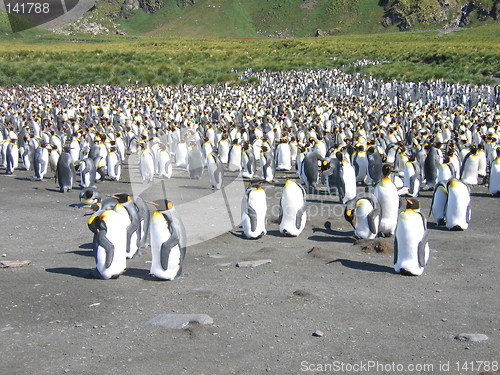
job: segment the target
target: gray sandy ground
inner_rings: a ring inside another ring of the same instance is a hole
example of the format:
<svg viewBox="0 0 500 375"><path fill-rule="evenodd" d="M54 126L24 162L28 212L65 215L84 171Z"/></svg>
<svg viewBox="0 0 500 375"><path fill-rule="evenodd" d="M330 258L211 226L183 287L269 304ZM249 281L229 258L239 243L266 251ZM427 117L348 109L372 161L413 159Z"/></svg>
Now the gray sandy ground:
<svg viewBox="0 0 500 375"><path fill-rule="evenodd" d="M429 223L432 253L424 276L406 277L393 273L392 240L383 241L386 252L372 252L365 243L353 245L352 231L341 215L341 208L336 199L318 195L311 197L309 218L304 232L297 238L281 237L271 209L268 224L268 234L259 240L243 240L239 228L188 248L185 264L185 277L172 282L155 281L149 275L150 250L129 261L127 271L116 280L105 281L92 278L91 271L95 266L91 248L92 235L86 224L85 208L77 207L79 189L63 194L58 192L53 180L31 181L32 172L16 170L15 176L5 176L3 169L0 173L0 196L1 260L29 260L32 264L19 268L0 268L0 346L2 374L282 374L318 373L329 365L355 365L404 366L404 370L384 373L408 373L408 365L428 365L421 373L478 374L483 368L456 369L467 361L499 361L500 354L499 200L488 196L485 186L473 187L471 227L465 232L447 232ZM208 314L214 321L213 325L190 324L184 330L172 330L145 324L159 314ZM191 194L209 194L207 174L199 181L191 181L181 172L180 187L172 198L175 203ZM97 186L103 194L130 191L130 184L106 181ZM459 341L453 338L462 333L485 334L489 340L478 342ZM270 206L278 204L280 181L275 185L265 185ZM270 259L270 263L248 268L235 267L239 261ZM431 192L424 192L421 201L426 215L430 204ZM324 333L323 337L312 336L318 330ZM438 371L448 364L449 372Z"/></svg>

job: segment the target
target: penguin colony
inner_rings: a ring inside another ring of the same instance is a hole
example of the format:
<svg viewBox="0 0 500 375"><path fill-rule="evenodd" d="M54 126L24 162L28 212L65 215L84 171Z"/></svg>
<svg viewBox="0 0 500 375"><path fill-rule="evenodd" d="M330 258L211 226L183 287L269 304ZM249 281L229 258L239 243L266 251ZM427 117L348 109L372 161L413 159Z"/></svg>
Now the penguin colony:
<svg viewBox="0 0 500 375"><path fill-rule="evenodd" d="M284 236L299 236L307 222L307 194L325 193L338 196L339 203L345 206L345 216L358 238L395 237L394 269L402 274L421 275L429 257L427 222L417 198L421 190L434 191L430 215L436 223L452 230L466 230L471 220L470 185L487 183L492 196L500 196L500 95L498 87L450 84L439 81L423 83L384 81L347 74L337 70L246 73L241 77L257 76L260 83L237 86L222 84L214 86L146 87L80 86L14 87L1 89L0 118L0 166L10 175L18 168L34 171L34 181L54 177L62 193L80 185L80 201L97 209L87 224L94 235L94 252L97 270L103 279L115 278L126 269L126 261L148 245L148 231L152 253L151 273L159 278L171 280L181 276L186 247L186 234L180 218L169 201L155 202L153 213L141 197L120 194L101 198L97 186L103 181L120 181L122 165L130 154L137 155L143 184L151 184L155 179L171 179L173 169L184 170L189 179L199 179L207 172L211 189L224 189L224 172L240 173L249 186L242 194L242 229L245 239L255 239L266 235L267 211L266 185L285 175L280 202L279 229ZM405 208L400 206L401 197L406 197Z"/></svg>

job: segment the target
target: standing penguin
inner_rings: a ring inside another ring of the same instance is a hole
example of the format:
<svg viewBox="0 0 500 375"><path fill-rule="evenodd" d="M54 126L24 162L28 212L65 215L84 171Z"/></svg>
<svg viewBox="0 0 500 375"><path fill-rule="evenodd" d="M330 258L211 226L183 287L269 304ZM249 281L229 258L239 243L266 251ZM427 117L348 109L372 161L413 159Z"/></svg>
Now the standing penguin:
<svg viewBox="0 0 500 375"><path fill-rule="evenodd" d="M56 173L57 181L59 185L61 192L66 192L72 189L76 174L73 160L71 156L67 147L64 147L62 152L59 157L56 169Z"/></svg>
<svg viewBox="0 0 500 375"><path fill-rule="evenodd" d="M404 169L404 176L403 185L404 187L400 190L399 195L407 195L411 197L416 197L419 193L420 188L421 184L421 172L420 165L416 157L417 156L412 155L405 164Z"/></svg>
<svg viewBox="0 0 500 375"><path fill-rule="evenodd" d="M424 268L428 261L430 255L430 251L428 243L427 222L420 210L420 202L416 199L407 199L406 211L399 213L394 244L394 263L396 272L405 275L419 276L424 272Z"/></svg>
<svg viewBox="0 0 500 375"><path fill-rule="evenodd" d="M186 252L187 241L185 228L181 219L172 202L166 200L154 202L158 209L152 213L150 225L151 243L151 251L152 257L150 273L159 279L168 280L174 280L183 276L183 264Z"/></svg>
<svg viewBox="0 0 500 375"><path fill-rule="evenodd" d="M368 162L367 171L368 176L371 180L373 185L377 184L383 176L382 167L383 169L383 160L382 156L376 147L372 145L368 148L366 153Z"/></svg>
<svg viewBox="0 0 500 375"><path fill-rule="evenodd" d="M238 139L234 139L230 148L228 156L228 170L231 172L241 171L242 169L242 146L238 143Z"/></svg>
<svg viewBox="0 0 500 375"><path fill-rule="evenodd" d="M431 206L431 210L430 214L434 217L435 223L438 225L445 225L445 213L446 205L448 197L447 185L447 181L440 181L436 186L433 195Z"/></svg>
<svg viewBox="0 0 500 375"><path fill-rule="evenodd" d="M9 140L7 145L6 152L6 174L13 174L15 169L18 167L19 159L19 151L17 143L17 140L13 139L15 140Z"/></svg>
<svg viewBox="0 0 500 375"><path fill-rule="evenodd" d="M440 150L439 152L440 143L435 143L428 146L428 150L427 155L425 159L424 166L424 173L426 182L426 186L429 190L433 190L438 181L438 168L441 163Z"/></svg>
<svg viewBox="0 0 500 375"><path fill-rule="evenodd" d="M223 182L223 178L224 172L223 165L219 157L213 152L207 155L207 167L211 188L214 189L220 190L222 186Z"/></svg>
<svg viewBox="0 0 500 375"><path fill-rule="evenodd" d="M291 149L289 144L286 138L282 138L276 148L275 152L275 156L276 170L283 171L290 171L292 167L292 160Z"/></svg>
<svg viewBox="0 0 500 375"><path fill-rule="evenodd" d="M246 191L242 201L242 226L244 235L248 239L258 239L267 233L266 226L266 219L267 207L266 194L263 188L259 186L251 186L246 189Z"/></svg>
<svg viewBox="0 0 500 375"><path fill-rule="evenodd" d="M479 166L480 158L477 153L477 146L473 145L470 149L470 151L464 158L462 162L461 171L460 175L463 182L467 184L473 185L477 185L478 183Z"/></svg>
<svg viewBox="0 0 500 375"><path fill-rule="evenodd" d="M450 161L450 157L446 155L443 159L443 163L441 163L438 169L438 177L437 179L438 183L443 181L447 181L451 178L455 177L456 176L456 172L454 166Z"/></svg>
<svg viewBox="0 0 500 375"><path fill-rule="evenodd" d="M123 216L118 213L114 210L106 210L100 214L91 217L88 222L89 229L94 233L93 244L93 250L96 263L96 268L101 278L106 279L118 278L126 269L126 226L123 220Z"/></svg>
<svg viewBox="0 0 500 375"><path fill-rule="evenodd" d="M490 170L489 185L489 192L493 195L497 196L500 195L500 147L496 149L496 158L492 161Z"/></svg>
<svg viewBox="0 0 500 375"><path fill-rule="evenodd" d="M121 176L121 166L122 162L120 154L117 151L115 146L112 146L106 156L107 174L110 179L115 181L119 181Z"/></svg>
<svg viewBox="0 0 500 375"><path fill-rule="evenodd" d="M380 235L384 237L393 235L395 231L397 223L399 206L399 198L398 191L390 176L391 172L391 165L385 164L382 168L383 177L376 185L374 189L374 194L377 198L380 204L381 214L379 229Z"/></svg>
<svg viewBox="0 0 500 375"><path fill-rule="evenodd" d="M75 169L80 172L80 186L84 188L95 186L96 179L96 175L97 171L93 159L89 158L82 159L75 163Z"/></svg>
<svg viewBox="0 0 500 375"><path fill-rule="evenodd" d="M448 195L445 212L445 218L446 226L449 230L460 231L467 229L468 227L471 216L471 209L470 204L471 200L469 187L462 181L455 179L450 179L447 184L447 189Z"/></svg>
<svg viewBox="0 0 500 375"><path fill-rule="evenodd" d="M261 178L268 182L272 182L274 179L275 170L276 170L275 166L275 162L272 150L266 146L262 146L261 151L260 159L261 171Z"/></svg>
<svg viewBox="0 0 500 375"><path fill-rule="evenodd" d="M365 192L359 194L353 199L347 202L344 215L346 219L353 227L355 236L362 239L374 239L377 235L379 231L380 217L380 207L377 198L371 193Z"/></svg>
<svg viewBox="0 0 500 375"><path fill-rule="evenodd" d="M202 158L202 154L198 147L194 144L191 144L188 151L187 164L187 168L189 175L190 179L200 179L203 174L204 164Z"/></svg>
<svg viewBox="0 0 500 375"><path fill-rule="evenodd" d="M295 181L288 179L282 189L282 195L280 201L280 206L279 227L280 233L290 236L298 236L304 229L307 219L306 193L303 187Z"/></svg>
<svg viewBox="0 0 500 375"><path fill-rule="evenodd" d="M60 156L60 152L59 151L55 145L50 145L49 156L49 164L51 171L54 173L54 177L56 175L57 171L57 163Z"/></svg>
<svg viewBox="0 0 500 375"><path fill-rule="evenodd" d="M256 162L253 150L249 142L245 142L243 146L242 153L242 177L245 178L253 178L256 168Z"/></svg>
<svg viewBox="0 0 500 375"><path fill-rule="evenodd" d="M172 172L172 164L170 156L167 148L165 144L161 144L159 145L160 149L158 154L159 174L160 177L171 178Z"/></svg>
<svg viewBox="0 0 500 375"><path fill-rule="evenodd" d="M315 189L318 182L319 175L318 162L319 160L323 161L319 154L311 151L306 153L300 165L300 170L299 174L300 178L305 185L307 191Z"/></svg>
<svg viewBox="0 0 500 375"><path fill-rule="evenodd" d="M144 183L152 183L154 179L155 165L154 158L151 152L144 143L141 143L141 148L139 158L139 165L140 173Z"/></svg>
<svg viewBox="0 0 500 375"><path fill-rule="evenodd" d="M141 228L138 208L134 201L133 197L130 194L123 193L112 195L124 209L117 211L120 214L124 216L123 222L127 223L126 224L126 257L129 259L133 258L136 254L141 255L139 250L141 238Z"/></svg>
<svg viewBox="0 0 500 375"><path fill-rule="evenodd" d="M353 159L353 165L355 169L356 175L356 181L361 183L365 183L368 173L368 161L367 154L365 150L363 145L358 145L356 148L356 152Z"/></svg>
<svg viewBox="0 0 500 375"><path fill-rule="evenodd" d="M230 147L227 133L223 133L222 135L222 139L219 141L217 149L220 159L223 164L227 163L229 159L229 155Z"/></svg>
<svg viewBox="0 0 500 375"><path fill-rule="evenodd" d="M47 149L47 144L42 144L37 147L34 153L34 163L35 179L39 181L43 180L44 177L47 172L49 163L49 153Z"/></svg>

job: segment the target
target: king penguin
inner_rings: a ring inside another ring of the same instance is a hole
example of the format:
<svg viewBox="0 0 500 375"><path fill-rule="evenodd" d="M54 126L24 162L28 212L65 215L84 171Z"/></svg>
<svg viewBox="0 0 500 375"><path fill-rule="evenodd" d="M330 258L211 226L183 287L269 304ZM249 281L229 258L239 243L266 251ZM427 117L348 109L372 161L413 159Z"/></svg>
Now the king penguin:
<svg viewBox="0 0 500 375"><path fill-rule="evenodd" d="M379 228L379 234L384 237L393 235L395 231L398 219L399 203L399 198L398 191L391 179L391 165L385 164L382 168L383 177L376 185L374 189L374 194L377 198L379 202L381 211L381 216Z"/></svg>
<svg viewBox="0 0 500 375"><path fill-rule="evenodd" d="M238 172L242 170L242 148L241 144L238 143L238 139L234 139L230 148L228 155L228 171L233 172Z"/></svg>
<svg viewBox="0 0 500 375"><path fill-rule="evenodd" d="M120 193L111 196L119 201L118 202L125 210L122 209L116 212L124 216L124 222L126 222L126 257L129 259L133 258L136 254L141 255L139 250L141 238L141 228L138 208L134 201L133 197L131 195L124 193Z"/></svg>
<svg viewBox="0 0 500 375"><path fill-rule="evenodd" d="M500 147L496 149L496 158L492 161L490 170L489 185L489 191L492 195L499 196L500 194Z"/></svg>
<svg viewBox="0 0 500 375"><path fill-rule="evenodd" d="M438 225L445 225L445 213L446 205L448 197L447 185L447 181L440 181L436 186L433 195L430 214L434 217L435 223Z"/></svg>
<svg viewBox="0 0 500 375"><path fill-rule="evenodd" d="M44 177L47 172L49 163L49 153L47 149L47 144L41 144L35 149L34 156L34 163L35 179L39 181L43 180Z"/></svg>
<svg viewBox="0 0 500 375"><path fill-rule="evenodd" d="M399 214L394 244L394 259L395 271L400 274L418 276L422 274L428 261L430 254L426 219L420 211L420 202L416 199L407 199L406 209Z"/></svg>
<svg viewBox="0 0 500 375"><path fill-rule="evenodd" d="M207 157L207 168L209 176L210 184L212 189L220 190L222 188L224 171L222 162L218 156L215 152L211 152Z"/></svg>
<svg viewBox="0 0 500 375"><path fill-rule="evenodd" d="M268 182L272 182L274 179L275 170L276 170L275 166L275 162L272 150L266 146L262 146L261 151L260 159L261 171L261 178Z"/></svg>
<svg viewBox="0 0 500 375"><path fill-rule="evenodd" d="M299 236L305 226L307 219L306 192L302 186L289 178L283 187L280 202L280 206L279 227L280 233L290 236Z"/></svg>
<svg viewBox="0 0 500 375"><path fill-rule="evenodd" d="M469 187L462 181L455 179L450 179L447 184L447 189L448 195L445 212L445 218L446 226L449 230L460 231L467 229L468 227L471 216L471 209L470 204L471 200Z"/></svg>
<svg viewBox="0 0 500 375"><path fill-rule="evenodd" d="M202 154L199 148L197 147L194 141L190 146L188 151L187 164L187 170L189 174L190 179L195 179L197 180L201 178L203 174L204 167L202 158Z"/></svg>
<svg viewBox="0 0 500 375"><path fill-rule="evenodd" d="M345 218L353 227L355 236L362 239L375 239L379 231L380 219L380 207L377 199L372 193L364 192L359 194L353 199L347 202L344 214Z"/></svg>
<svg viewBox="0 0 500 375"><path fill-rule="evenodd" d="M473 185L477 185L478 183L479 166L480 158L477 153L477 146L473 145L470 149L470 151L464 158L462 162L461 171L461 181L467 184Z"/></svg>
<svg viewBox="0 0 500 375"><path fill-rule="evenodd" d="M96 265L96 269L102 279L108 279L117 278L126 270L126 226L123 220L123 216L118 213L114 209L105 211L98 215L92 216L88 221L88 227L94 233L93 244L93 249ZM120 205L119 210L124 208Z"/></svg>
<svg viewBox="0 0 500 375"><path fill-rule="evenodd" d="M75 163L75 168L80 174L80 186L84 188L95 186L96 180L96 175L97 171L93 159L89 158L85 158Z"/></svg>
<svg viewBox="0 0 500 375"><path fill-rule="evenodd" d="M144 183L152 183L154 179L155 165L154 158L151 152L144 143L140 143L141 148L139 158L139 167L141 176Z"/></svg>
<svg viewBox="0 0 500 375"><path fill-rule="evenodd" d="M306 190L309 192L314 189L315 189L318 182L319 175L318 162L319 160L323 161L320 155L315 152L311 151L305 154L303 160L301 161L299 174L300 178L306 187Z"/></svg>
<svg viewBox="0 0 500 375"><path fill-rule="evenodd" d="M286 138L282 138L276 148L275 152L275 156L276 170L281 171L290 171L292 167L292 160L291 149L289 144Z"/></svg>
<svg viewBox="0 0 500 375"><path fill-rule="evenodd" d="M115 146L112 146L106 156L107 174L110 179L115 181L119 181L121 176L121 166L122 162L120 154L117 151Z"/></svg>
<svg viewBox="0 0 500 375"><path fill-rule="evenodd" d="M248 239L258 239L267 233L266 226L267 203L265 190L259 186L251 186L246 189L245 195L242 200L242 226L244 235Z"/></svg>
<svg viewBox="0 0 500 375"><path fill-rule="evenodd" d="M242 154L242 178L253 178L256 168L256 161L255 156L250 143L246 141L243 145Z"/></svg>
<svg viewBox="0 0 500 375"><path fill-rule="evenodd" d="M72 189L75 177L76 171L75 173L74 162L69 152L68 148L64 147L62 152L58 160L57 167L56 166L57 174L57 181L59 185L61 192L66 192Z"/></svg>
<svg viewBox="0 0 500 375"><path fill-rule="evenodd" d="M100 194L96 187L86 187L80 191L79 198L80 198L80 202L86 205L90 206L100 201Z"/></svg>
<svg viewBox="0 0 500 375"><path fill-rule="evenodd" d="M172 202L166 200L154 202L158 209L152 213L150 225L151 245L151 251L152 257L150 273L159 279L168 280L174 280L183 276L183 264L186 252L187 240L185 228L181 219Z"/></svg>

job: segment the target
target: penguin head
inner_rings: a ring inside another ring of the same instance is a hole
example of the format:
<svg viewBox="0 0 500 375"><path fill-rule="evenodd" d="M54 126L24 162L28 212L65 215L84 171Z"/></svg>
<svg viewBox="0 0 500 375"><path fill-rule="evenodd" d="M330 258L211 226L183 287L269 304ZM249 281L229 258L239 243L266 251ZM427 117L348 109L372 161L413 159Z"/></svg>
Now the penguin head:
<svg viewBox="0 0 500 375"><path fill-rule="evenodd" d="M320 174L329 169L330 167L330 161L328 160L323 160L322 162L321 160L320 169Z"/></svg>
<svg viewBox="0 0 500 375"><path fill-rule="evenodd" d="M118 193L120 194L115 194L111 197L117 199L118 203L123 204L128 202L132 200L132 196L126 193Z"/></svg>
<svg viewBox="0 0 500 375"><path fill-rule="evenodd" d="M148 202L156 207L156 211L165 211L172 210L174 207L173 202L166 199L159 199L161 200L157 200L150 202Z"/></svg>
<svg viewBox="0 0 500 375"><path fill-rule="evenodd" d="M392 171L392 168L390 164L384 164L382 168L382 171L384 178L389 178L390 175Z"/></svg>
<svg viewBox="0 0 500 375"><path fill-rule="evenodd" d="M106 231L107 229L106 223L104 221L101 215L95 215L97 216L93 216L88 220L87 224L90 231L96 234L100 232L102 230Z"/></svg>
<svg viewBox="0 0 500 375"><path fill-rule="evenodd" d="M406 199L406 209L410 209L416 211L420 209L421 207L419 200L415 199Z"/></svg>

